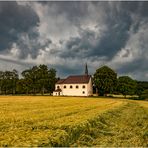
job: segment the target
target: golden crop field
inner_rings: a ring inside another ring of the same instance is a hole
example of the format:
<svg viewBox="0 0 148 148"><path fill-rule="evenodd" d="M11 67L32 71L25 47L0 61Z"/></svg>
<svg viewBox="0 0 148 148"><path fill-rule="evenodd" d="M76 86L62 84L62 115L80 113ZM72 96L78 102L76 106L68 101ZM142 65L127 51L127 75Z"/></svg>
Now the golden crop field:
<svg viewBox="0 0 148 148"><path fill-rule="evenodd" d="M72 97L60 97L38 96L1 96L0 99L0 146L66 146L147 146L147 139L148 131L147 127L148 103L144 101L129 101L124 99L96 98Z"/></svg>

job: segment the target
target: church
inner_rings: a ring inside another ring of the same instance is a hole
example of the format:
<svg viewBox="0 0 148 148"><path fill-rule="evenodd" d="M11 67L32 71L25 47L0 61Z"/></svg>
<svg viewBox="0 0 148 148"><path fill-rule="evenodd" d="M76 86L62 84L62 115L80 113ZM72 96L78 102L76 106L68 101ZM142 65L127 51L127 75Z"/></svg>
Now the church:
<svg viewBox="0 0 148 148"><path fill-rule="evenodd" d="M60 79L55 85L55 91L53 92L53 96L92 96L93 94L92 82L92 78L91 75L88 74L88 72L87 63L85 69L85 74L83 75L73 75L69 76L65 79Z"/></svg>

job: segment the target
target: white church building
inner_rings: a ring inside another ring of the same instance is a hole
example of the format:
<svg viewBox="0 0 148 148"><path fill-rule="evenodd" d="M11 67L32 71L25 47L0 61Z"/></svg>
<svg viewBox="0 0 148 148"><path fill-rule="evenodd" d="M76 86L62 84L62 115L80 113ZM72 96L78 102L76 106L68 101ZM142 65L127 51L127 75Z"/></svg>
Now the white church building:
<svg viewBox="0 0 148 148"><path fill-rule="evenodd" d="M86 63L85 74L83 75L73 75L69 76L65 79L60 79L55 85L55 91L53 92L53 96L89 96L93 95L92 80L92 79L91 75L88 75L88 72L87 65Z"/></svg>

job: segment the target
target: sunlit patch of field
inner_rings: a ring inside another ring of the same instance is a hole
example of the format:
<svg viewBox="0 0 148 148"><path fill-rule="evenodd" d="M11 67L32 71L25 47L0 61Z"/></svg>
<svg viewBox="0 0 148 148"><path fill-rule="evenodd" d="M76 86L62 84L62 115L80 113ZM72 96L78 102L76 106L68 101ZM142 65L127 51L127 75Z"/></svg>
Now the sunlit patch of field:
<svg viewBox="0 0 148 148"><path fill-rule="evenodd" d="M148 108L148 101L139 101L139 100L135 102L140 103L138 104L144 107Z"/></svg>
<svg viewBox="0 0 148 148"><path fill-rule="evenodd" d="M0 96L0 116L1 114L0 123L0 146L96 146L102 145L105 146L109 146L107 140L111 138L107 133L108 137L104 137L105 143L99 143L100 139L99 138L102 131L106 134L110 128L111 124L105 124L104 122L110 121L114 123L116 121L116 117L118 119L116 125L122 126L119 124L126 116L128 111L130 119L132 117L130 110L132 107L133 106L127 107L123 110L122 108L127 105L129 101L118 99L95 98L73 97L65 97L33 96ZM135 111L131 111L135 116L135 112L139 106L137 104ZM121 114L119 116L114 116L116 112ZM140 144L136 146L141 146L140 142L136 144ZM107 121L105 118L107 114ZM109 112L113 113L108 115ZM88 137L83 136L87 135ZM122 135L122 131L120 134Z"/></svg>

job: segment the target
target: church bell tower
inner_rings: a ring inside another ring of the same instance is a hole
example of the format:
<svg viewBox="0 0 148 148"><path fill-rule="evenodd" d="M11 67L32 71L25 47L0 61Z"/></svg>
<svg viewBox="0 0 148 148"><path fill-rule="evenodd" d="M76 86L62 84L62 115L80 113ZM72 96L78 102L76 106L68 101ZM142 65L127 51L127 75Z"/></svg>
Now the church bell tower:
<svg viewBox="0 0 148 148"><path fill-rule="evenodd" d="M88 71L87 64L86 62L85 69L85 75L88 75Z"/></svg>

